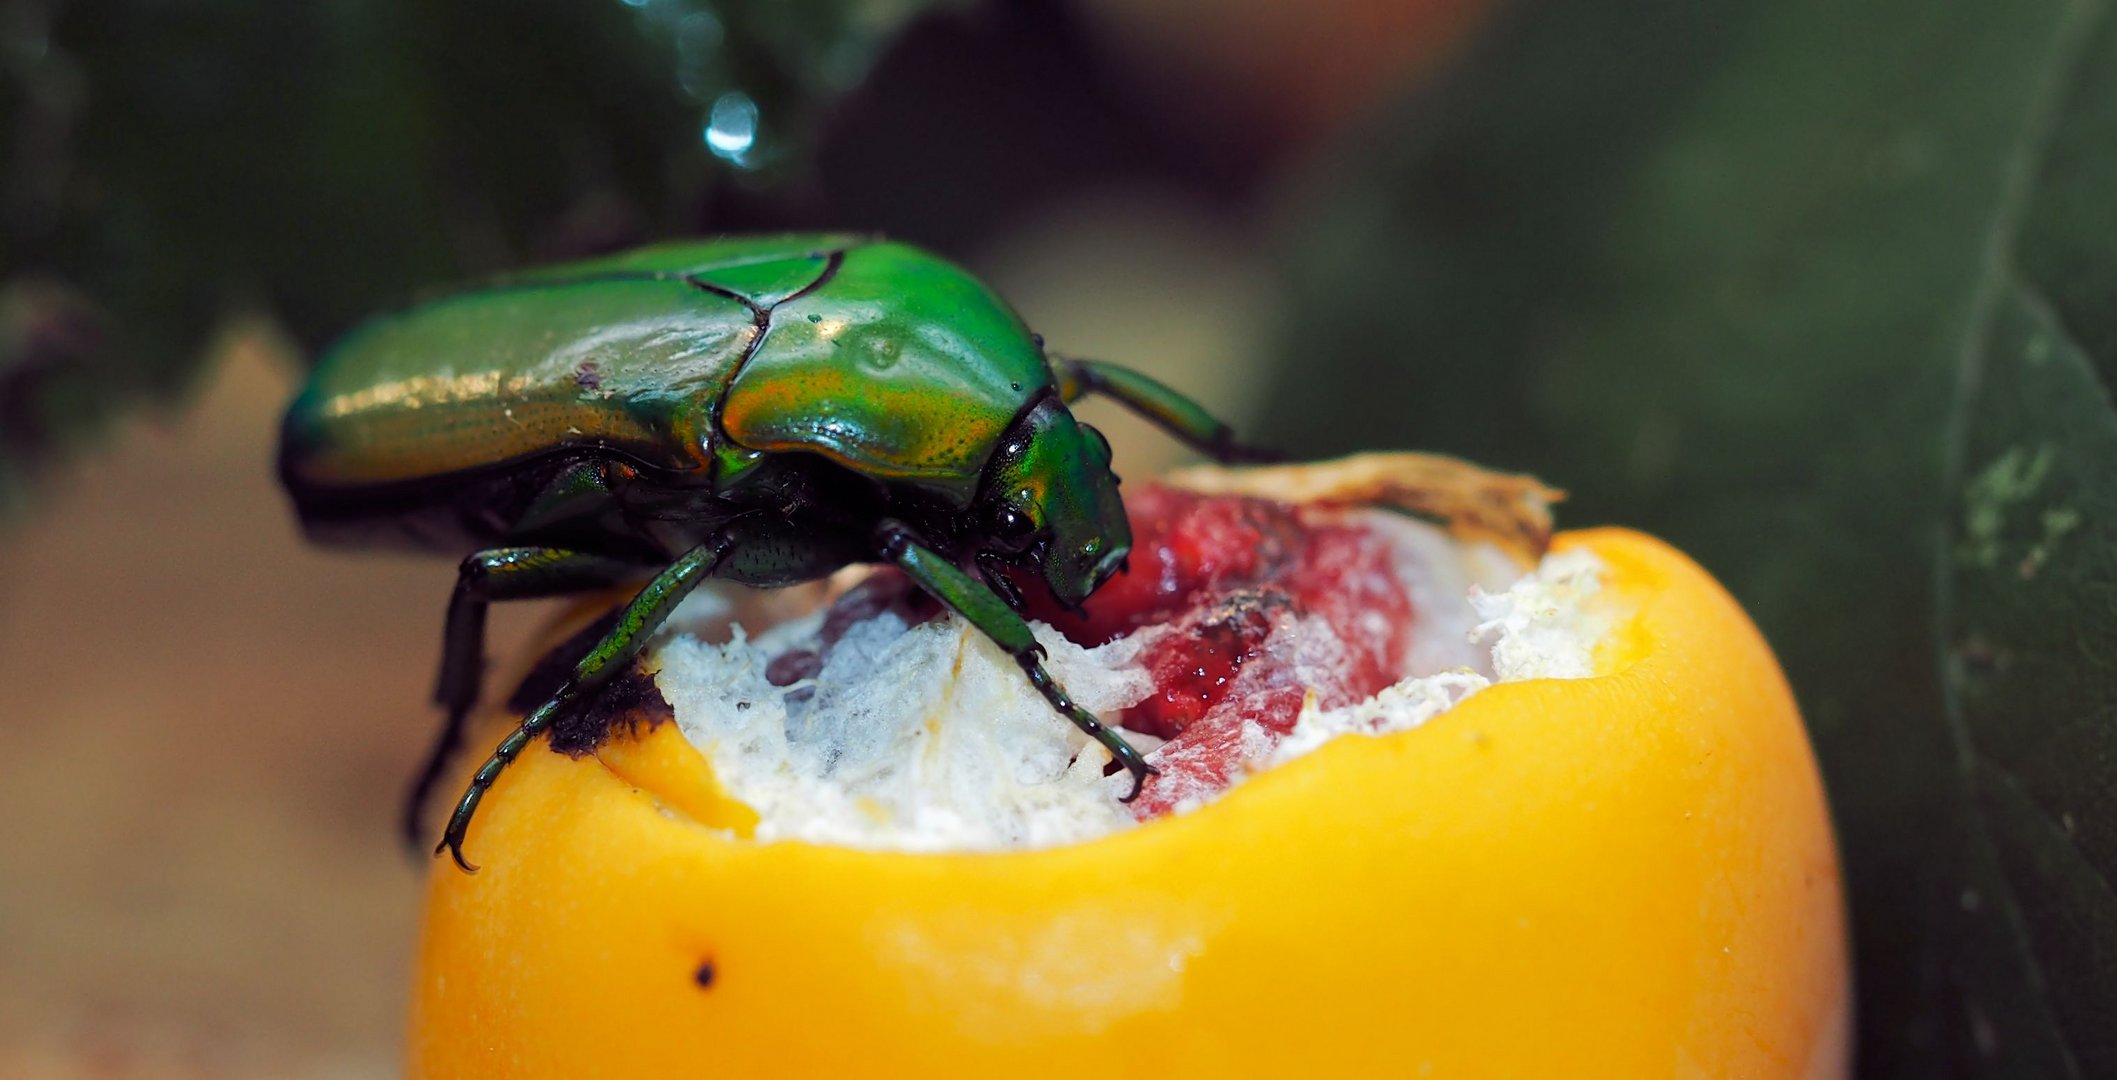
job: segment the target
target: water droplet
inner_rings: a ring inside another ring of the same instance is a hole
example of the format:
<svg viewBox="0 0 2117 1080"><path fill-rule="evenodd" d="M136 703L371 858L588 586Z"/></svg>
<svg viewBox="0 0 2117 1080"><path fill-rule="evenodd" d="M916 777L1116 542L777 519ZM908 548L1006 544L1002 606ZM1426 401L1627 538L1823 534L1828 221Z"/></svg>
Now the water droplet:
<svg viewBox="0 0 2117 1080"><path fill-rule="evenodd" d="M716 156L740 166L746 165L746 157L755 144L758 130L758 107L752 98L739 91L730 91L717 98L711 107L703 137L707 146Z"/></svg>

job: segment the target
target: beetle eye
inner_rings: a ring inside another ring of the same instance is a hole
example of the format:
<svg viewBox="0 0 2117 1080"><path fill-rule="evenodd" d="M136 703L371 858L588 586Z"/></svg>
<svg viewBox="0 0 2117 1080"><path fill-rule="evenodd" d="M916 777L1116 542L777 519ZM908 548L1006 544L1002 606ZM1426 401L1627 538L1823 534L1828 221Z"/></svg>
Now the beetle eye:
<svg viewBox="0 0 2117 1080"><path fill-rule="evenodd" d="M992 512L988 526L991 539L1012 550L1018 550L1027 545L1034 535L1036 528L1034 521L1027 515L1010 506L1003 504L996 507Z"/></svg>

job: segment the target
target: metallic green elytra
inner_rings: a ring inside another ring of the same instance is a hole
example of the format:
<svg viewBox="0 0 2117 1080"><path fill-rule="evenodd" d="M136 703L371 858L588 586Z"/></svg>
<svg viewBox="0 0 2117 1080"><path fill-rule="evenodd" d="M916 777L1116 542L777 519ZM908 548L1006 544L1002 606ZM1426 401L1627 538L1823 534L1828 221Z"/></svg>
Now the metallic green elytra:
<svg viewBox="0 0 2117 1080"><path fill-rule="evenodd" d="M562 595L648 579L560 689L500 743L461 799L439 845L466 868L461 847L474 810L500 772L534 738L627 667L682 598L709 576L767 588L818 578L852 562L889 561L1009 652L1056 710L1100 742L1140 783L1153 769L1121 736L1074 703L1043 667L1008 568L1028 570L1063 604L1074 607L1123 565L1131 539L1106 440L1067 408L1084 393L1104 393L1217 458L1245 456L1224 425L1168 387L1124 368L1050 354L1000 297L958 267L908 245L851 235L816 234L671 243L491 280L373 320L330 349L287 411L279 472L309 537L328 543L403 545L466 557L448 609L437 697L448 718L407 803L405 830L416 841L424 798L456 748L479 689L486 608L493 601Z"/></svg>

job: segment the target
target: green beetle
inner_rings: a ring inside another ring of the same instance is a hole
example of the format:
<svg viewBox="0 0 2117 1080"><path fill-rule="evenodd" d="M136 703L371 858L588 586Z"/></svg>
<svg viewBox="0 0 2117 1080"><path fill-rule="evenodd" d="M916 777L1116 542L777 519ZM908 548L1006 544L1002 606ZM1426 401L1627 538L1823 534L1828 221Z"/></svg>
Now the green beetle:
<svg viewBox="0 0 2117 1080"><path fill-rule="evenodd" d="M555 596L650 578L557 690L498 745L461 798L438 846L464 868L463 837L484 792L530 741L626 668L684 596L709 576L767 588L818 578L852 562L890 562L1008 652L1051 706L1105 747L1139 784L1153 770L1126 740L1073 702L1043 666L1008 567L1029 569L1063 605L1076 606L1125 563L1131 540L1107 441L1067 408L1090 391L1110 396L1217 459L1246 457L1226 426L1165 385L1117 366L1051 355L1000 297L958 267L910 246L860 236L796 235L674 243L503 278L370 321L326 354L284 418L279 469L307 535L323 543L404 545L466 557L448 609L436 696L447 721L409 796L404 828L416 841L423 801L458 745L479 689L488 603Z"/></svg>

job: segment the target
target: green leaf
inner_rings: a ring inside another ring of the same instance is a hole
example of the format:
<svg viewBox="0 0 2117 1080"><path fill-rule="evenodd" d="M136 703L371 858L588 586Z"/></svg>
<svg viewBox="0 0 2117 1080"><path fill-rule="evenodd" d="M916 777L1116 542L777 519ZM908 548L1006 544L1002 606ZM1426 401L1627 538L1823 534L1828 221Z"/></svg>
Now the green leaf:
<svg viewBox="0 0 2117 1080"><path fill-rule="evenodd" d="M1803 702L1838 819L1853 904L1863 1071L1875 1075L2103 1075L2117 1069L2117 911L2112 908L2117 777L2117 573L2108 531L2117 491L2107 384L2117 359L2117 46L2104 0L1937 5L1897 0L1722 3L1629 0L1600 5L1521 4L1441 89L1376 120L1318 174L1293 241L1293 321L1283 347L1298 374L1277 395L1275 426L1304 451L1415 444L1531 469L1576 492L1566 522L1620 521L1667 535L1727 581L1772 639Z"/></svg>
<svg viewBox="0 0 2117 1080"><path fill-rule="evenodd" d="M2076 1075L2117 1072L2117 966L2117 669L2117 407L2110 392L2117 367L2117 157L2117 17L2098 7L2077 55L2058 56L2049 129L2035 133L2019 163L2017 208L2001 222L1981 295L1985 330L1966 357L1949 480L1956 505L1941 594L1949 715L1999 892L1992 898L2048 1007Z"/></svg>

